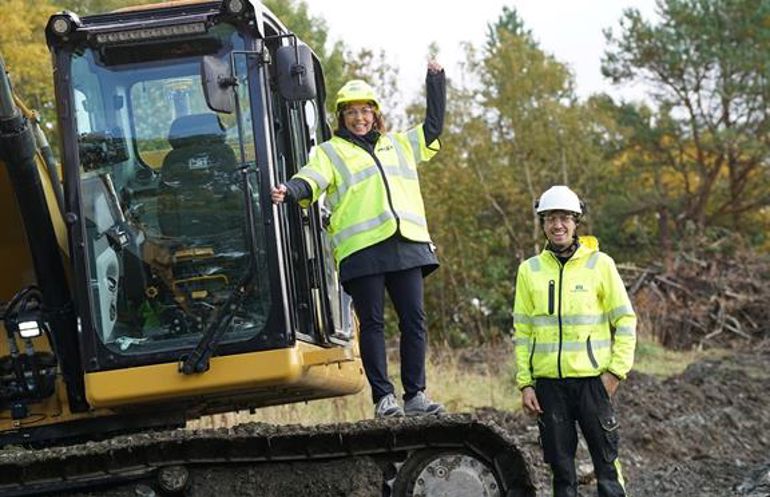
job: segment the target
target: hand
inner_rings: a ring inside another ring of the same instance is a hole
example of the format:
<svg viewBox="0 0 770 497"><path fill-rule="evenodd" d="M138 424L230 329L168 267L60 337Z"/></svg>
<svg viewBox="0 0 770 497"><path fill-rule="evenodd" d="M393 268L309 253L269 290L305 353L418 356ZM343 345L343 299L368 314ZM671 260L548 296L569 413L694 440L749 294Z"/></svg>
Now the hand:
<svg viewBox="0 0 770 497"><path fill-rule="evenodd" d="M287 190L286 186L283 184L279 184L278 186L271 189L271 199L273 203L278 205L284 202Z"/></svg>
<svg viewBox="0 0 770 497"><path fill-rule="evenodd" d="M443 71L443 67L434 59L430 59L432 60L429 60L427 65L427 69L430 74L435 74L440 72Z"/></svg>
<svg viewBox="0 0 770 497"><path fill-rule="evenodd" d="M609 372L605 372L600 377L603 385L611 399L614 395L620 382L620 380L613 374Z"/></svg>
<svg viewBox="0 0 770 497"><path fill-rule="evenodd" d="M521 390L522 402L522 406L526 413L533 416L543 413L538 401L535 391L533 387L526 387Z"/></svg>

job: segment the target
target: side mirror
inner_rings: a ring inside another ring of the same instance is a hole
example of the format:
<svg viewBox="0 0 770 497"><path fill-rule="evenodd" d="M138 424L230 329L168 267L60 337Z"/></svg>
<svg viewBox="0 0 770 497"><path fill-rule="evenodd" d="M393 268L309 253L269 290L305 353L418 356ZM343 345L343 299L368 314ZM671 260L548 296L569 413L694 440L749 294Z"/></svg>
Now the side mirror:
<svg viewBox="0 0 770 497"><path fill-rule="evenodd" d="M80 162L84 170L90 171L109 166L113 166L129 160L128 145L121 129L116 127L110 130L85 133L79 136L78 141Z"/></svg>
<svg viewBox="0 0 770 497"><path fill-rule="evenodd" d="M317 92L316 87L312 53L309 47L303 44L280 46L276 52L278 91L283 98L291 102L311 100L315 98Z"/></svg>
<svg viewBox="0 0 770 497"><path fill-rule="evenodd" d="M234 112L235 108L235 99L234 88L236 83L232 75L231 67L227 59L222 60L214 56L204 56L201 63L201 77L205 99L209 108L216 112L230 114Z"/></svg>

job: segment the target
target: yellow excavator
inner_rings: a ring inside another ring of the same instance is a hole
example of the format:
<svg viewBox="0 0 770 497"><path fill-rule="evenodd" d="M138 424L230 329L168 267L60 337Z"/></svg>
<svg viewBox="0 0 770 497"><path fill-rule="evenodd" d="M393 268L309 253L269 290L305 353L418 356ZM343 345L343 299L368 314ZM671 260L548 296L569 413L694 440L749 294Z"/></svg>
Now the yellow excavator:
<svg viewBox="0 0 770 497"><path fill-rule="evenodd" d="M102 439L118 434L172 429L202 415L358 393L364 383L350 303L338 282L322 208L276 207L270 202L269 187L286 179L305 163L312 146L330 138L324 107L325 91L321 66L315 54L260 3L248 0L167 2L85 17L66 11L51 16L45 31L53 60L61 165L56 161L34 114L15 95L6 69L0 58L0 311L0 446L42 447ZM109 464L99 449L72 459L31 449L22 458L0 452L0 496L38 495L151 480L161 494L180 495L191 471L235 460L246 466L275 460L304 461L365 455L384 462L383 495L531 496L534 492L523 456L498 429L464 415L402 423L339 426L321 436L310 428L286 435L219 440L217 452L204 448L194 436L110 449Z"/></svg>

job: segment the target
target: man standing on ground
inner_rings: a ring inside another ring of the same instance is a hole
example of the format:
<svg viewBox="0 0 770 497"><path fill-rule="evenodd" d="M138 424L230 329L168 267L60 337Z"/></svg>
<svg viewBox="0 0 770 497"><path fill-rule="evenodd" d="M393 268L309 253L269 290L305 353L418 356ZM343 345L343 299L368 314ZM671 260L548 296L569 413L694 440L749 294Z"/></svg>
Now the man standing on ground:
<svg viewBox="0 0 770 497"><path fill-rule="evenodd" d="M597 249L581 244L576 233L584 208L578 196L566 186L554 186L543 193L535 208L548 243L542 253L523 262L519 267L515 293L514 316L517 386L521 391L523 408L530 414L537 415L545 461L553 471L553 497L577 497L578 486L574 460L577 446L577 422L588 445L596 474L599 497L626 497L625 487L618 455L618 425L612 404L615 391L632 367L636 340L636 318L623 283L612 259Z"/></svg>

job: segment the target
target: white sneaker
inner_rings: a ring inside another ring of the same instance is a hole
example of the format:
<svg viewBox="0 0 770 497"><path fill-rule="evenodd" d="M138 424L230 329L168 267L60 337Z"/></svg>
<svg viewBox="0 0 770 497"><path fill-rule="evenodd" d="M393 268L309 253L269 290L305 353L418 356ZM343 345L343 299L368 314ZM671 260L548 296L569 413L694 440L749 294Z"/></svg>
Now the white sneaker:
<svg viewBox="0 0 770 497"><path fill-rule="evenodd" d="M375 418L383 418L400 417L404 416L404 411L398 404L394 395L395 394L388 394L381 398L375 405Z"/></svg>
<svg viewBox="0 0 770 497"><path fill-rule="evenodd" d="M408 416L429 415L439 415L445 413L446 410L442 404L432 401L426 396L424 392L420 391L412 398L406 401L404 407L405 414Z"/></svg>

